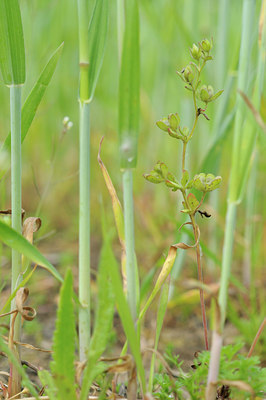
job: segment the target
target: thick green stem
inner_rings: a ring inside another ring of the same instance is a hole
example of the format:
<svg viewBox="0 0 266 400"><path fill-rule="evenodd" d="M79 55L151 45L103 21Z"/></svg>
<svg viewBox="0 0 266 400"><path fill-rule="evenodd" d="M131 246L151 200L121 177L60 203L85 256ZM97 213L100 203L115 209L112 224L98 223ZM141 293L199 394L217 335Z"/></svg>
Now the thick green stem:
<svg viewBox="0 0 266 400"><path fill-rule="evenodd" d="M22 205L21 197L21 86L10 86L10 105L11 127L11 197L12 219L12 228L21 234L21 203ZM21 270L21 257L20 253L12 249L12 269L11 290L11 294L15 290L19 282ZM20 375L14 366L15 365L11 365L11 370L13 378L11 382L11 389L10 394L13 395L19 392L21 387L20 383L21 379ZM21 317L18 315L15 322L13 340L16 341L20 341L21 325ZM13 349L15 357L20 361L19 348L16 348L16 345L10 344ZM15 299L11 302L11 309L16 308Z"/></svg>
<svg viewBox="0 0 266 400"><path fill-rule="evenodd" d="M80 105L80 125L79 129L80 147L79 172L80 173L79 184L79 194L80 198L79 203L79 299L81 304L79 312L79 349L80 361L86 360L89 348L90 334L90 106L88 102L89 96L89 76L88 72L89 64L88 33L89 18L91 3L86 0L78 0L79 49L80 83L79 97Z"/></svg>
<svg viewBox="0 0 266 400"><path fill-rule="evenodd" d="M136 321L137 313L137 295L136 272L135 258L134 245L134 213L133 190L133 175L131 169L126 169L123 173L123 193L124 207L125 229L126 253L126 266L127 288L127 293L128 301L131 312L132 317L134 322Z"/></svg>
<svg viewBox="0 0 266 400"><path fill-rule="evenodd" d="M79 312L79 333L80 355L80 360L85 360L89 346L90 336L90 156L90 116L89 109L90 105L87 103L80 103L80 164L79 168L80 174L80 192L79 215L79 298L81 305Z"/></svg>
<svg viewBox="0 0 266 400"><path fill-rule="evenodd" d="M223 332L223 328L226 316L227 298L227 292L229 279L231 270L232 258L234 239L234 235L236 220L237 208L237 204L229 202L227 210L226 219L225 235L223 248L222 263L222 267L220 288L219 295L219 302L221 314L221 318L222 330Z"/></svg>

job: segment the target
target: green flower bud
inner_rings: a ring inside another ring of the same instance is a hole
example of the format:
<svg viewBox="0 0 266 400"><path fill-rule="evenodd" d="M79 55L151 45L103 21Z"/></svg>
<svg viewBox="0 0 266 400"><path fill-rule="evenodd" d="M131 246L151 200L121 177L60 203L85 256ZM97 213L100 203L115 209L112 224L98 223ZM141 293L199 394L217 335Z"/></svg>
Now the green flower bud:
<svg viewBox="0 0 266 400"><path fill-rule="evenodd" d="M211 101L211 99L214 93L212 86L208 85L209 86L203 85L200 90L200 99L205 102L207 102Z"/></svg>
<svg viewBox="0 0 266 400"><path fill-rule="evenodd" d="M209 39L205 39L201 41L201 46L204 52L208 53L211 50L212 46L212 41L207 40Z"/></svg>
<svg viewBox="0 0 266 400"><path fill-rule="evenodd" d="M222 180L221 176L217 176L216 178L213 174L209 174L201 173L197 175L195 175L194 180L194 185L193 185L196 189L201 191L203 192L207 192L212 191L216 189L220 186Z"/></svg>
<svg viewBox="0 0 266 400"><path fill-rule="evenodd" d="M188 136L189 134L189 128L185 126L184 127L179 129L180 133L185 136Z"/></svg>
<svg viewBox="0 0 266 400"><path fill-rule="evenodd" d="M191 83L193 81L194 77L194 73L191 67L189 65L187 66L186 67L184 71L184 77L186 81Z"/></svg>
<svg viewBox="0 0 266 400"><path fill-rule="evenodd" d="M175 132L176 132L180 122L180 118L178 114L179 113L174 113L176 114L169 114L168 119L170 128Z"/></svg>
<svg viewBox="0 0 266 400"><path fill-rule="evenodd" d="M156 122L157 127L164 131L168 132L168 128L170 127L169 122L167 118L164 118Z"/></svg>
<svg viewBox="0 0 266 400"><path fill-rule="evenodd" d="M199 60L201 57L202 53L200 48L195 44L193 44L192 48L190 50L191 55L194 59Z"/></svg>

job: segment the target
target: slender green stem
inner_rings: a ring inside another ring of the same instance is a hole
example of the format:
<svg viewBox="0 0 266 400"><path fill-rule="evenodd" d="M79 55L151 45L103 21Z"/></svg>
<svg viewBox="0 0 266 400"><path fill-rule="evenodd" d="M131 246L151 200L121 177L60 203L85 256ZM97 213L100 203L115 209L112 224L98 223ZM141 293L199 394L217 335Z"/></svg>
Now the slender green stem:
<svg viewBox="0 0 266 400"><path fill-rule="evenodd" d="M86 353L88 352L90 337L90 156L90 117L89 108L91 106L87 103L80 103L80 181L79 179L80 189L79 218L79 298L81 305L79 312L79 328L80 360L86 359Z"/></svg>
<svg viewBox="0 0 266 400"><path fill-rule="evenodd" d="M193 229L194 237L196 243L197 243L196 247L197 265L198 279L201 284L204 284L203 275L201 261L200 248L200 244L198 243L199 239L198 234L197 225L195 221L195 216L194 214L190 214L190 218ZM204 296L204 292L202 288L199 289L200 293L200 301L201 305L202 317L204 332L205 347L207 351L209 349L208 338L208 333L207 322L205 306ZM190 208L187 199L185 190L182 190L182 193L187 210L188 209ZM203 195L200 204L203 202L205 195Z"/></svg>
<svg viewBox="0 0 266 400"><path fill-rule="evenodd" d="M21 196L21 86L10 86L10 105L11 127L11 197L12 219L12 228L21 234L21 203L22 205ZM19 282L21 270L21 257L20 253L12 249L12 267L11 294L15 290ZM21 377L14 365L11 365L11 371L13 378L11 382L11 388L10 392L12 396L20 391L21 383ZM19 314L15 321L13 333L13 341L20 341L21 327L21 319ZM19 347L18 347L12 343L10 345L15 357L20 361ZM15 299L11 302L11 309L16 308ZM10 328L12 324L12 319L11 317Z"/></svg>
<svg viewBox="0 0 266 400"><path fill-rule="evenodd" d="M202 319L204 331L204 332L205 347L207 351L209 349L208 338L208 333L207 322L205 306L204 296L204 292L202 288L200 288L200 299L202 315ZM200 248L200 244L198 243L196 247L197 265L198 279L201 284L205 283L204 282L203 278L203 274L201 262ZM192 225L195 239L197 243L199 239L197 230L194 216L190 215Z"/></svg>
<svg viewBox="0 0 266 400"><path fill-rule="evenodd" d="M124 207L125 229L126 253L126 265L127 287L127 291L128 301L131 312L132 317L134 322L136 322L137 312L137 295L136 272L135 257L134 246L135 248L134 239L134 213L133 190L133 175L131 169L126 169L123 173L123 193Z"/></svg>
<svg viewBox="0 0 266 400"><path fill-rule="evenodd" d="M185 167L185 160L186 152L187 142L183 142L183 146L182 159L182 170L184 173Z"/></svg>
<svg viewBox="0 0 266 400"><path fill-rule="evenodd" d="M222 260L222 268L220 288L219 297L219 302L221 314L221 322L223 328L225 320L226 315L227 299L227 291L231 268L232 258L234 239L234 233L236 221L237 208L237 204L229 202L227 210L226 219L225 235L224 242Z"/></svg>
<svg viewBox="0 0 266 400"><path fill-rule="evenodd" d="M89 16L89 9L90 5L87 0L77 0L78 6L79 38L79 55L80 77L80 88L79 92L80 110L80 116L79 137L80 141L79 178L79 275L79 298L81 305L79 311L79 355L81 361L85 360L89 349L90 335L90 106L88 102L89 96L89 76L88 72L89 64L88 34Z"/></svg>
<svg viewBox="0 0 266 400"><path fill-rule="evenodd" d="M11 124L11 197L12 219L12 228L21 233L21 182L21 86L10 86L10 102ZM12 250L12 273L11 292L14 291L18 283L19 276L21 272L21 257L19 252ZM20 330L18 325L16 330L15 328L14 340L19 340ZM13 300L12 304L12 308L15 304Z"/></svg>

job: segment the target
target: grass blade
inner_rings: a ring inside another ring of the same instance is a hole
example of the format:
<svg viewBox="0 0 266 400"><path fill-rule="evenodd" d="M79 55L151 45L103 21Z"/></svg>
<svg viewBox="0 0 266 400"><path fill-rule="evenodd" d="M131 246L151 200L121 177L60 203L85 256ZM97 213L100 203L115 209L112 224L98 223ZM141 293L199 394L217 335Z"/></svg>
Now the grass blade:
<svg viewBox="0 0 266 400"><path fill-rule="evenodd" d="M101 254L98 277L98 305L96 314L94 331L91 339L87 365L84 374L80 400L87 399L88 393L92 382L98 372L98 368L95 368L99 358L105 350L111 332L114 310L115 300L112 286L111 286L109 269L110 257L109 259L110 251L110 244L109 239L105 237Z"/></svg>
<svg viewBox="0 0 266 400"><path fill-rule="evenodd" d="M20 234L10 227L1 221L0 222L0 240L5 244L18 252L23 254L34 262L48 271L59 281L62 282L63 280L60 274L55 268L39 251L36 247L35 247L26 239Z"/></svg>
<svg viewBox="0 0 266 400"><path fill-rule="evenodd" d="M73 400L76 398L75 387L75 370L74 366L75 350L75 322L73 300L73 280L71 271L68 270L63 284L60 291L60 296L59 305L57 313L56 327L53 340L53 361L51 364L51 368L58 391L58 398L62 400Z"/></svg>
<svg viewBox="0 0 266 400"><path fill-rule="evenodd" d="M104 54L107 34L108 20L108 0L97 0L95 6L89 28L88 35L89 57L89 67L88 71L89 75L89 101L92 101L103 61Z"/></svg>
<svg viewBox="0 0 266 400"><path fill-rule="evenodd" d="M106 256L108 260L108 265L110 273L113 289L115 296L116 304L122 323L126 336L130 346L131 351L135 360L140 378L141 383L143 392L144 393L146 392L146 388L145 373L143 365L142 360L139 342L137 338L133 321L129 307L124 294L121 279L119 273L119 268L110 244L109 243L106 249Z"/></svg>
<svg viewBox="0 0 266 400"><path fill-rule="evenodd" d="M125 3L125 15L126 15L121 68L119 86L119 126L120 146L121 168L131 168L136 166L137 158L137 149L139 122L139 105L140 83L140 71L139 48L139 25L138 2L137 0L127 0Z"/></svg>
<svg viewBox="0 0 266 400"><path fill-rule="evenodd" d="M159 341L160 334L162 329L164 317L167 309L168 300L169 292L169 277L166 282L164 284L161 291L161 294L159 302L157 318L156 331L155 338L154 349L157 350ZM156 354L155 351L152 355L151 363L150 367L149 386L149 392L152 392L153 382Z"/></svg>
<svg viewBox="0 0 266 400"><path fill-rule="evenodd" d="M1 50L0 55L0 66L4 83L7 85L22 85L25 81L25 55L23 31L20 10L18 0L0 0L0 46Z"/></svg>
<svg viewBox="0 0 266 400"><path fill-rule="evenodd" d="M56 68L59 59L61 55L64 43L62 43L56 50L52 55L35 84L25 102L22 108L21 123L21 142L22 144L27 134L35 115L40 103L51 80ZM11 136L9 132L2 147L2 150L10 151L11 141Z"/></svg>

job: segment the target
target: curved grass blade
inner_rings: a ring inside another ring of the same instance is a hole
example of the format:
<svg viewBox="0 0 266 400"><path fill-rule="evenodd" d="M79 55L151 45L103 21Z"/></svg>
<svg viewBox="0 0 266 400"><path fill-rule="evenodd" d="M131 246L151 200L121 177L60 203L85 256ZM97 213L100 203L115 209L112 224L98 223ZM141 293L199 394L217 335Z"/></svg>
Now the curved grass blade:
<svg viewBox="0 0 266 400"><path fill-rule="evenodd" d="M55 277L58 281L63 282L62 277L52 264L42 255L36 247L35 247L26 239L20 234L10 227L1 221L0 222L0 239L3 243L22 254L23 254L34 262L48 271Z"/></svg>
<svg viewBox="0 0 266 400"><path fill-rule="evenodd" d="M59 305L57 313L56 327L53 340L53 361L51 364L51 370L54 376L54 380L58 390L58 399L63 400L72 400L76 399L75 384L75 370L74 366L75 350L75 323L73 299L73 280L70 268L67 272L65 279L60 291L60 296Z"/></svg>
<svg viewBox="0 0 266 400"><path fill-rule="evenodd" d="M140 71L139 48L139 19L138 0L127 0L125 3L125 28L122 53L122 57L119 86L119 128L120 146L121 168L131 168L136 166L137 158L137 150L139 123Z"/></svg>
<svg viewBox="0 0 266 400"><path fill-rule="evenodd" d="M35 115L40 103L51 80L56 68L59 59L61 55L64 43L62 43L56 50L52 55L49 60L38 79L27 98L22 108L21 123L21 142L22 144L27 134ZM10 151L11 141L11 137L10 132L3 143L2 150Z"/></svg>
<svg viewBox="0 0 266 400"><path fill-rule="evenodd" d="M25 55L23 31L20 10L18 0L0 0L0 50L1 48L0 57L0 66L4 83L7 85L22 85L25 81Z"/></svg>
<svg viewBox="0 0 266 400"><path fill-rule="evenodd" d="M89 98L88 102L92 101L103 61L105 49L107 33L108 21L108 0L97 0L94 9L88 32L89 59L89 66L88 70L89 78Z"/></svg>

